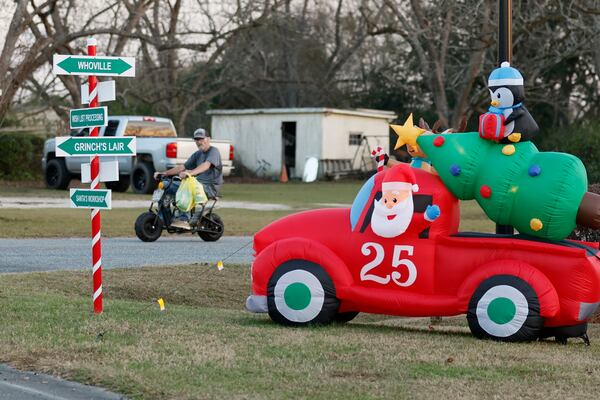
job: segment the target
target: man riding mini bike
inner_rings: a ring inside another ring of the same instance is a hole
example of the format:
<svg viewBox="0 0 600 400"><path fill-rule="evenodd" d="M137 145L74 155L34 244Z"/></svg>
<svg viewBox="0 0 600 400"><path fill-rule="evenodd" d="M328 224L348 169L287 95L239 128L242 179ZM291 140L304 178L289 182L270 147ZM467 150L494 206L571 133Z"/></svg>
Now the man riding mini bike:
<svg viewBox="0 0 600 400"><path fill-rule="evenodd" d="M172 185L174 181L182 180L177 176L171 176L160 182L158 189L154 191L151 204L147 212L142 213L137 219L135 223L135 231L138 238L146 242L151 242L157 240L161 235L163 230L166 229L168 233L196 233L205 241L216 241L223 235L224 229L222 218L213 211L218 200L218 197L209 197L207 202L196 206L190 211L191 217L189 221L190 229L173 226L173 222L177 221L182 213L177 207L175 203L175 195L166 189Z"/></svg>
<svg viewBox="0 0 600 400"><path fill-rule="evenodd" d="M223 223L220 217L213 212L223 180L221 156L217 148L211 146L209 133L205 129L199 128L193 134L193 138L199 150L192 154L184 164L175 166L161 173L155 172L154 179L162 179L158 189L154 193L152 202L149 211L139 216L135 224L136 234L142 241L153 241L159 238L163 229L167 229L168 233L177 233L188 232L197 233L204 241L216 241L223 235ZM207 202L201 205L200 209L194 207L189 214L178 209L175 203L176 193L182 177L194 176L202 186L208 198ZM156 201L156 209L152 208Z"/></svg>

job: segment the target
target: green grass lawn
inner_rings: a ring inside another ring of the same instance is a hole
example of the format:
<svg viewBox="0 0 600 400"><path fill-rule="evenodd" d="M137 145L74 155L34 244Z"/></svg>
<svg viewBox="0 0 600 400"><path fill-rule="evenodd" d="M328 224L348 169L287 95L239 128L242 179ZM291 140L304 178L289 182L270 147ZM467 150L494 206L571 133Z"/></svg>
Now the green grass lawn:
<svg viewBox="0 0 600 400"><path fill-rule="evenodd" d="M0 209L0 238L30 238L53 237L88 237L91 233L90 210L82 209L47 209L43 210L19 209ZM240 209L221 209L216 211L218 215L222 217L225 225L225 235L232 236L247 236L252 235L267 224L281 217L290 213L290 211L256 211ZM101 212L102 233L103 237L135 237L134 225L137 217L148 209L115 209ZM165 230L164 235L169 235Z"/></svg>
<svg viewBox="0 0 600 400"><path fill-rule="evenodd" d="M247 201L265 203L279 203L301 208L321 203L351 203L364 181L317 182L308 184L297 181L291 181L285 184L274 182L250 183L231 183L226 180L222 190L222 196L224 200L239 201ZM47 189L35 183L7 184L0 183L0 196L17 197L37 197L68 198L68 191ZM130 192L120 193L112 191L113 199L118 200L150 200L151 195L141 195ZM89 185L83 185L75 181L71 187L89 187Z"/></svg>
<svg viewBox="0 0 600 400"><path fill-rule="evenodd" d="M275 183L241 184L224 184L223 200L247 201L263 203L279 203L294 207L294 211L259 211L240 209L221 209L216 212L224 219L226 235L251 235L274 220L301 209L319 208L341 204L351 204L362 183L357 180L347 182L320 182L312 184L293 182L285 184ZM89 209L0 209L0 237L83 237L90 235ZM147 209L140 209L115 209L102 212L102 234L107 237L126 236L135 236L133 226L138 215ZM461 231L494 232L494 225L485 215L474 201L461 202ZM31 187L10 187L2 189L0 196L47 197L68 197L67 192ZM115 199L147 200L149 206L150 200L149 194L144 196L131 193L114 193Z"/></svg>
<svg viewBox="0 0 600 400"><path fill-rule="evenodd" d="M248 266L226 265L222 272L213 265L196 264L182 267L161 267L104 271L105 312L101 315L91 315L90 272L64 272L0 275L0 360L19 368L46 372L85 383L101 385L135 399L400 399L565 398L594 399L600 384L600 330L598 325L590 325L591 348L574 339L565 347L550 341L516 344L480 341L471 336L464 317L444 318L442 324L430 327L428 318L409 319L361 315L349 324L295 329L277 326L265 315L250 314L243 310L243 302L250 290ZM161 296L166 300L166 311L160 312L155 300Z"/></svg>

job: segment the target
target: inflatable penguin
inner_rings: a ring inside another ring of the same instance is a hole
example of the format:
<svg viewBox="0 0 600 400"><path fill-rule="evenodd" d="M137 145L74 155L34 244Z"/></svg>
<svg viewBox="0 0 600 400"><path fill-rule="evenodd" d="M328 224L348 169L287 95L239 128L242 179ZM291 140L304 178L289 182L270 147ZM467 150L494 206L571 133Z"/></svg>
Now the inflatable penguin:
<svg viewBox="0 0 600 400"><path fill-rule="evenodd" d="M536 122L523 104L524 98L524 84L522 74L507 62L503 62L500 68L493 70L488 79L488 86L491 96L491 105L488 113L481 116L479 130L482 137L506 143L532 140L537 134L539 130ZM504 121L492 122L493 116L497 116ZM496 124L503 124L503 130L501 126Z"/></svg>

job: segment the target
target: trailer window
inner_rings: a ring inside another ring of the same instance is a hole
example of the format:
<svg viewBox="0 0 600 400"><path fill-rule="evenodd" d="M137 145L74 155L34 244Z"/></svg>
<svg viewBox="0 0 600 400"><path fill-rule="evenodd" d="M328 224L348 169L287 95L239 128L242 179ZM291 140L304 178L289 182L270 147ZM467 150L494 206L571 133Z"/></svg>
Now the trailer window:
<svg viewBox="0 0 600 400"><path fill-rule="evenodd" d="M357 146L361 144L363 137L362 132L350 132L349 135L349 139L348 144L351 146Z"/></svg>
<svg viewBox="0 0 600 400"><path fill-rule="evenodd" d="M129 121L127 124L124 135L126 136L147 137L176 137L176 133L173 127L169 122L150 121Z"/></svg>

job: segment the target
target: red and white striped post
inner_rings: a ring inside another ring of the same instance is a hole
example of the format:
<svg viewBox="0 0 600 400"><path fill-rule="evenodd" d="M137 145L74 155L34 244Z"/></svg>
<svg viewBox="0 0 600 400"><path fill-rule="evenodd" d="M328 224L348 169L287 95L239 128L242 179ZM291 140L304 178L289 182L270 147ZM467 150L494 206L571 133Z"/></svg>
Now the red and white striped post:
<svg viewBox="0 0 600 400"><path fill-rule="evenodd" d="M93 276L93 305L94 313L101 314L103 310L102 293L102 270L101 247L101 217L99 209L93 208L91 212L92 232L92 254ZM91 189L99 189L100 185L99 172L99 155L93 155L90 161ZM93 75L88 76L89 96L89 108L98 107L97 77ZM88 38L87 45L88 56L96 56L96 40L93 38ZM90 132L90 136L98 136L98 127L93 127Z"/></svg>

